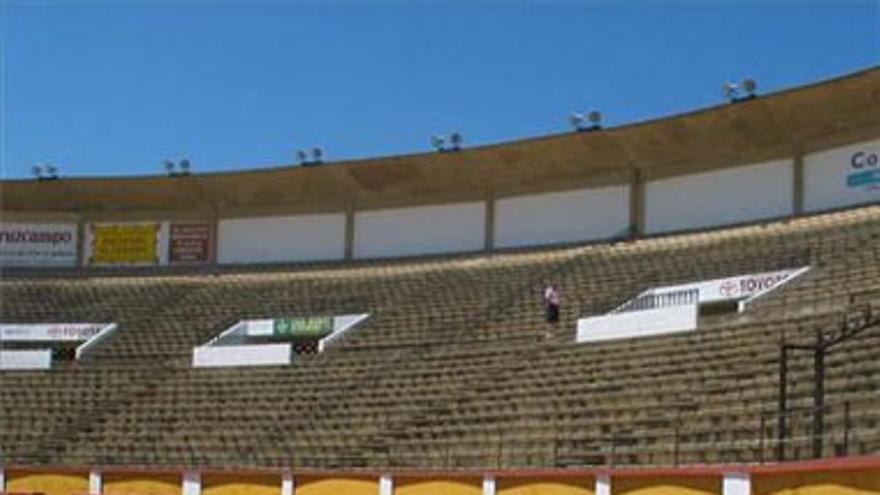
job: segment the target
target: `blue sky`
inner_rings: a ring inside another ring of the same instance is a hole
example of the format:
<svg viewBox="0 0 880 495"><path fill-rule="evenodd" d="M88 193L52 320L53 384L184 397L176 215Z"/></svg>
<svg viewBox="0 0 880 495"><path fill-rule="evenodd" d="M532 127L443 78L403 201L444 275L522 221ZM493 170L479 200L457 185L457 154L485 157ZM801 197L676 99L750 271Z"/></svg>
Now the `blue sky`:
<svg viewBox="0 0 880 495"><path fill-rule="evenodd" d="M182 0L89 1L2 0L2 107L0 111L0 177L27 177L36 162L56 163L64 176L159 174L162 160L189 157L196 172L266 167L295 163L295 150L320 145L329 161L427 151L431 134L460 131L470 147L565 131L570 112L598 108L610 127L722 103L721 83L753 76L763 93L829 78L878 64L880 53L880 0L776 1L485 1L356 1Z"/></svg>

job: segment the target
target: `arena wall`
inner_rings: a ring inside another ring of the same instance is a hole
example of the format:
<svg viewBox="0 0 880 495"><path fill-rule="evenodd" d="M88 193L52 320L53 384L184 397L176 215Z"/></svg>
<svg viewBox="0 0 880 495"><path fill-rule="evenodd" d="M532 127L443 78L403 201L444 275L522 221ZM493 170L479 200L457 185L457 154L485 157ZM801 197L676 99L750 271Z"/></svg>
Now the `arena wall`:
<svg viewBox="0 0 880 495"><path fill-rule="evenodd" d="M494 245L501 248L605 239L628 234L630 226L630 187L626 185L604 187L533 195L518 196L500 199L495 202Z"/></svg>
<svg viewBox="0 0 880 495"><path fill-rule="evenodd" d="M222 264L239 263L265 263L298 261L339 260L345 257L345 214L322 214L318 215L284 216L256 218L225 219L218 222L217 249L218 262Z"/></svg>
<svg viewBox="0 0 880 495"><path fill-rule="evenodd" d="M359 212L354 215L354 258L376 258L484 250L485 244L485 232L486 212L485 203L479 202L441 205Z"/></svg>
<svg viewBox="0 0 880 495"><path fill-rule="evenodd" d="M809 212L880 201L880 139L864 142L806 155L804 159L804 180L805 210ZM862 176L864 180L857 180Z"/></svg>
<svg viewBox="0 0 880 495"><path fill-rule="evenodd" d="M76 472L47 472L22 470L24 471L14 471L7 473L5 490L11 492L37 492L47 495L70 495L76 493L87 493L89 488L88 474L87 470ZM0 486L0 492L4 488Z"/></svg>
<svg viewBox="0 0 880 495"><path fill-rule="evenodd" d="M727 225L790 215L793 213L793 165L790 159L750 165L647 182L645 198L646 233L657 233Z"/></svg>

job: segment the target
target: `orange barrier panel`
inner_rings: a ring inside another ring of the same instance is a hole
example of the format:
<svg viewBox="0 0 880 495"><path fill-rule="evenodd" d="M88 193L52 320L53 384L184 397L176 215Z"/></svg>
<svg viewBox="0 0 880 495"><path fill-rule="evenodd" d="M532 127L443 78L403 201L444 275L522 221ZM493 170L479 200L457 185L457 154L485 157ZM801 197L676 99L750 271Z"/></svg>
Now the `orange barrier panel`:
<svg viewBox="0 0 880 495"><path fill-rule="evenodd" d="M135 472L131 473L119 472L108 472L103 475L103 495L180 495L182 486L182 475L153 472Z"/></svg>
<svg viewBox="0 0 880 495"><path fill-rule="evenodd" d="M47 495L67 495L80 492L87 492L89 488L88 472L63 472L57 473L36 471L14 470L7 473L6 488L7 494L18 493L41 493Z"/></svg>
<svg viewBox="0 0 880 495"><path fill-rule="evenodd" d="M327 477L295 476L295 495L376 495L378 492L378 479L373 477Z"/></svg>
<svg viewBox="0 0 880 495"><path fill-rule="evenodd" d="M202 495L279 495L282 483L282 476L275 474L258 475L236 474L213 474L209 473L202 476Z"/></svg>
<svg viewBox="0 0 880 495"><path fill-rule="evenodd" d="M395 480L394 495L482 495L482 479L478 478L474 479L463 478L455 479L441 479L419 478L411 479L401 478Z"/></svg>
<svg viewBox="0 0 880 495"><path fill-rule="evenodd" d="M722 493L723 478L719 476L698 476L678 477L650 476L652 477L612 478L611 482L612 494L617 495L717 495Z"/></svg>
<svg viewBox="0 0 880 495"><path fill-rule="evenodd" d="M595 479L591 477L581 477L577 478L506 478L496 479L496 491L498 495L594 495Z"/></svg>
<svg viewBox="0 0 880 495"><path fill-rule="evenodd" d="M829 472L804 472L785 474L770 473L753 475L753 495L880 495L880 468L859 469L861 470Z"/></svg>

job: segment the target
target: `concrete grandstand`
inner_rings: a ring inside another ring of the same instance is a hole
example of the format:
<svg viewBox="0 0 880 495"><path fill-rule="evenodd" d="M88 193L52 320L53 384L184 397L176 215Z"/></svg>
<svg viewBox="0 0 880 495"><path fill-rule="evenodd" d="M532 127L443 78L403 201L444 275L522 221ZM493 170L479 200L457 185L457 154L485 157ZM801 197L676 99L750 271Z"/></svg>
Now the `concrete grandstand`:
<svg viewBox="0 0 880 495"><path fill-rule="evenodd" d="M2 182L0 324L49 333L48 325L87 325L114 330L76 356L58 356L40 370L0 369L0 492L223 495L235 493L298 494L687 494L880 493L880 86L880 68L724 106L624 127L553 136L462 151L242 172L180 176ZM693 308L699 320L693 331L576 343L578 320L611 312L652 288L799 270L799 276L739 307ZM324 317L370 315L325 352L299 354L290 365L202 369L191 366L192 351L242 321ZM562 322L548 331L539 307L541 290L552 281L563 288ZM31 351L22 342L0 341L0 357Z"/></svg>

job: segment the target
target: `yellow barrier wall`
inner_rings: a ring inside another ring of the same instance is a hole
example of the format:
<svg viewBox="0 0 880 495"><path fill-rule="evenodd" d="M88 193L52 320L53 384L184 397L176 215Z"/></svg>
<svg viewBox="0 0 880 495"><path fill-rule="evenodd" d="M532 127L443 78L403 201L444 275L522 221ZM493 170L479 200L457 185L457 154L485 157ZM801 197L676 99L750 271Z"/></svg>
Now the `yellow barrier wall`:
<svg viewBox="0 0 880 495"><path fill-rule="evenodd" d="M379 491L377 478L329 478L303 477L297 476L295 479L295 495L377 495Z"/></svg>
<svg viewBox="0 0 880 495"><path fill-rule="evenodd" d="M496 479L496 485L497 495L594 495L595 480L589 476L584 478L554 478L550 479L532 478L520 478Z"/></svg>
<svg viewBox="0 0 880 495"><path fill-rule="evenodd" d="M451 480L429 479L395 479L395 484L394 495L482 495L482 479L461 479Z"/></svg>
<svg viewBox="0 0 880 495"><path fill-rule="evenodd" d="M788 474L761 474L753 476L753 495L880 495L880 469L866 470Z"/></svg>
<svg viewBox="0 0 880 495"><path fill-rule="evenodd" d="M103 477L103 495L123 495L127 494L142 495L179 495L182 490L182 478L180 474L147 473L105 473Z"/></svg>
<svg viewBox="0 0 880 495"><path fill-rule="evenodd" d="M69 495L77 493L87 493L89 488L88 473L48 473L17 471L7 472L6 490L10 492L39 492L48 495Z"/></svg>
<svg viewBox="0 0 880 495"><path fill-rule="evenodd" d="M223 474L206 474L202 476L202 495L279 495L281 491L282 479L281 475L245 475Z"/></svg>
<svg viewBox="0 0 880 495"><path fill-rule="evenodd" d="M723 478L719 476L706 476L704 477L661 477L611 478L612 495L718 495L722 493Z"/></svg>

